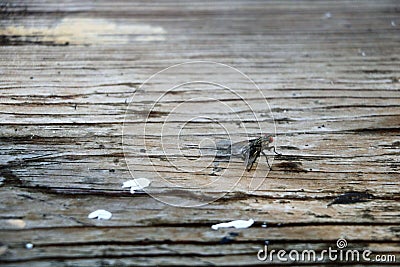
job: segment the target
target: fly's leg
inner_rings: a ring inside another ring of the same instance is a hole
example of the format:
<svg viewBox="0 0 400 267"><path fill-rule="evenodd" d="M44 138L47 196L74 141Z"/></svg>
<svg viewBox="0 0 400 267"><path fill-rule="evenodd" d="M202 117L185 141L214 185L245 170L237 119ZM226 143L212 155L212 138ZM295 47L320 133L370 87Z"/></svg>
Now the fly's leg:
<svg viewBox="0 0 400 267"><path fill-rule="evenodd" d="M271 150L277 155L282 155L282 154L277 152L275 146L270 146L272 147L265 147L264 150L266 150L271 151Z"/></svg>
<svg viewBox="0 0 400 267"><path fill-rule="evenodd" d="M273 146L269 149L272 150L273 150L273 152L277 155L283 155L280 153L276 152L276 150L275 146Z"/></svg>
<svg viewBox="0 0 400 267"><path fill-rule="evenodd" d="M280 153L276 152L275 146L270 147L266 148L266 150L271 150L277 155L283 155ZM271 171L272 169L272 168L269 163L267 154L263 151L262 152L262 153L266 159L266 161L270 169Z"/></svg>
<svg viewBox="0 0 400 267"><path fill-rule="evenodd" d="M249 155L249 156L246 160L246 170L249 172L253 166L260 154L259 150L258 152L257 150L253 155Z"/></svg>
<svg viewBox="0 0 400 267"><path fill-rule="evenodd" d="M250 162L249 162L246 167L246 170L249 172L251 169L254 163L254 161Z"/></svg>
<svg viewBox="0 0 400 267"><path fill-rule="evenodd" d="M263 155L266 159L266 161L270 170L272 170L272 168L269 163L267 154L263 151L262 152Z"/></svg>

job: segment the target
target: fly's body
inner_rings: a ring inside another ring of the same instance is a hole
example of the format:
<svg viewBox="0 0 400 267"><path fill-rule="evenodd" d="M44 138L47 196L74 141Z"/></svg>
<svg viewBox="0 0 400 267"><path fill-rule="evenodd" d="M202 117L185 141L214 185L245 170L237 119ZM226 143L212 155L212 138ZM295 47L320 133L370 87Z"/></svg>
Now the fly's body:
<svg viewBox="0 0 400 267"><path fill-rule="evenodd" d="M253 165L257 160L262 153L266 158L267 163L270 168L272 167L269 164L267 155L265 154L264 150L273 150L275 154L279 154L275 151L275 147L271 145L273 141L273 139L272 135L266 135L261 137L254 139L248 141L243 144L243 142L241 142L237 144L233 144L231 148L232 149L232 151L235 146L241 145L240 152L240 154L245 163L247 172L248 171L250 171Z"/></svg>

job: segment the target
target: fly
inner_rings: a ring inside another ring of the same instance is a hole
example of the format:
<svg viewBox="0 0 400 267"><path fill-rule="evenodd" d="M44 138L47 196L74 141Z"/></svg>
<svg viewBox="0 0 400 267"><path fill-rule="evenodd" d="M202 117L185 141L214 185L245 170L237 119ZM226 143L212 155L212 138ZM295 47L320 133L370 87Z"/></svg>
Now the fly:
<svg viewBox="0 0 400 267"><path fill-rule="evenodd" d="M270 169L272 169L268 161L268 157L264 150L269 150L267 151L273 150L274 153L278 155L282 155L276 152L275 148L272 144L274 140L272 135L265 135L254 139L237 143L231 145L230 148L232 155L240 155L244 161L246 166L246 171L250 171L253 165L257 160L261 154L266 157L266 161Z"/></svg>

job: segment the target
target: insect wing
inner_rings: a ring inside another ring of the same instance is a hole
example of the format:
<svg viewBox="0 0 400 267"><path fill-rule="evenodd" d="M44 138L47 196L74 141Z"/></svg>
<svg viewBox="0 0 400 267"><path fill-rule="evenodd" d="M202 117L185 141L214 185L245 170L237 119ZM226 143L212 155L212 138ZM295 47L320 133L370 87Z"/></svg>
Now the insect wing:
<svg viewBox="0 0 400 267"><path fill-rule="evenodd" d="M247 141L243 141L235 143L229 146L228 149L231 156L240 156L244 161L246 168L247 171L251 171L250 170L257 159L260 155L263 149L268 148L269 142L265 144L261 138L256 138L258 139L254 139Z"/></svg>
<svg viewBox="0 0 400 267"><path fill-rule="evenodd" d="M244 155L249 149L249 142L247 141L243 141L235 143L230 146L230 153L235 156L239 156L243 158L245 158Z"/></svg>
<svg viewBox="0 0 400 267"><path fill-rule="evenodd" d="M245 167L246 165L246 170L249 170L252 166L254 162L255 159L250 158L251 148L251 143L250 145L249 141L242 141L232 144L230 147L230 152L232 156L237 156L241 157L244 161Z"/></svg>

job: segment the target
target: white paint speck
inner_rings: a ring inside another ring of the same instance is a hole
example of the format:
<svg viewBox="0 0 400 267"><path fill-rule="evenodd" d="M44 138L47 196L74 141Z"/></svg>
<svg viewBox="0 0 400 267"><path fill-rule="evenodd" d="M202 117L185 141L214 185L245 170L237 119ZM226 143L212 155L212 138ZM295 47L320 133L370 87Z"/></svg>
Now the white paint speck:
<svg viewBox="0 0 400 267"><path fill-rule="evenodd" d="M25 248L30 250L31 249L35 246L31 243L27 243L26 245L25 243Z"/></svg>
<svg viewBox="0 0 400 267"><path fill-rule="evenodd" d="M1 246L0 247L0 256L6 253L8 249L8 246L3 245Z"/></svg>
<svg viewBox="0 0 400 267"><path fill-rule="evenodd" d="M392 20L391 23L391 25L392 27L396 27L396 22Z"/></svg>
<svg viewBox="0 0 400 267"><path fill-rule="evenodd" d="M108 211L100 209L90 213L88 216L89 219L93 219L97 218L99 220L107 220L111 218L112 217L112 213Z"/></svg>
<svg viewBox="0 0 400 267"><path fill-rule="evenodd" d="M10 226L21 229L25 227L26 226L26 222L20 219L10 219L6 221Z"/></svg>
<svg viewBox="0 0 400 267"><path fill-rule="evenodd" d="M151 184L151 181L145 178L139 178L137 179L129 180L123 183L122 188L130 188L130 193L134 194L136 192L134 191L140 190L147 187Z"/></svg>
<svg viewBox="0 0 400 267"><path fill-rule="evenodd" d="M221 223L213 225L210 227L214 230L218 230L220 228L229 228L233 227L237 229L249 228L252 224L253 226L254 220L252 219L248 219L250 220L236 220L229 222L225 223Z"/></svg>
<svg viewBox="0 0 400 267"><path fill-rule="evenodd" d="M324 15L324 19L328 19L332 17L332 14L330 12L326 12Z"/></svg>

